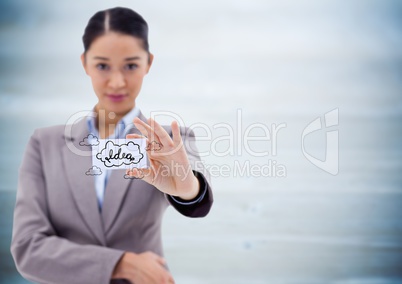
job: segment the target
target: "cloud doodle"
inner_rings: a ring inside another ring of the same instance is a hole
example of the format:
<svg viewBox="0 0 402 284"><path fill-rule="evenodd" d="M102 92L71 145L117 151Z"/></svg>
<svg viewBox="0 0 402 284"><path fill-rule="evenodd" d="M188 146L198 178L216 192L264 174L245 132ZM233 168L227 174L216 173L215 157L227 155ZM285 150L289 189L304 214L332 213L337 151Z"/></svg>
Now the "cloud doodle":
<svg viewBox="0 0 402 284"><path fill-rule="evenodd" d="M107 168L114 167L118 167L122 165L138 164L144 156L140 150L140 146L132 141L125 144L119 145L112 142L113 141L109 141L105 144L105 148L100 151L100 152L96 154L96 158L102 162Z"/></svg>
<svg viewBox="0 0 402 284"><path fill-rule="evenodd" d="M99 145L99 142L98 137L92 134L90 134L81 141L79 143L80 146L95 146Z"/></svg>
<svg viewBox="0 0 402 284"><path fill-rule="evenodd" d="M156 141L151 141L153 142L148 143L147 148L146 146L145 150L158 151L162 149L162 144Z"/></svg>
<svg viewBox="0 0 402 284"><path fill-rule="evenodd" d="M140 169L137 170L141 173L141 176L137 177L131 176L127 174L124 175L124 178L127 179L141 179L145 177L143 176L145 176L143 171Z"/></svg>
<svg viewBox="0 0 402 284"><path fill-rule="evenodd" d="M124 176L124 179L136 179L136 177L127 175L126 173Z"/></svg>
<svg viewBox="0 0 402 284"><path fill-rule="evenodd" d="M84 174L89 175L101 175L102 173L101 169L100 168L96 166L93 166Z"/></svg>
<svg viewBox="0 0 402 284"><path fill-rule="evenodd" d="M130 176L126 174L124 175L124 179L141 179L141 177L138 178L133 176Z"/></svg>

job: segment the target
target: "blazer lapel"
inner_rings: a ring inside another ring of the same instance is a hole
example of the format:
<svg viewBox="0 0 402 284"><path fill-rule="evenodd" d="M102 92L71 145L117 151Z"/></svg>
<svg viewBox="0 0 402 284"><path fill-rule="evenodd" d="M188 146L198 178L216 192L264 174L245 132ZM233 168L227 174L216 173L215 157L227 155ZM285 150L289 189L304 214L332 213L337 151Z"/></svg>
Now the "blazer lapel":
<svg viewBox="0 0 402 284"><path fill-rule="evenodd" d="M65 168L65 172L74 198L80 213L85 222L96 238L102 245L106 245L105 237L101 217L99 212L97 199L96 195L93 175L86 175L86 173L92 166L91 146L81 146L79 143L88 135L88 131L85 118L70 127L66 125L65 138L65 144L62 153Z"/></svg>
<svg viewBox="0 0 402 284"><path fill-rule="evenodd" d="M104 223L104 227L105 235L109 231L117 216L128 188L132 180L124 178L125 170L110 170L112 171L110 175L105 189L103 202L101 215Z"/></svg>
<svg viewBox="0 0 402 284"><path fill-rule="evenodd" d="M126 170L122 170L110 170L112 171L107 182L107 185L105 189L103 204L101 213L104 225L104 229L105 235L110 230L117 217L122 205L124 198L131 183L133 179L128 179L124 178ZM141 134L141 132L134 126L127 132L131 134L133 133ZM144 115L140 112L138 117L142 120L146 122L147 121Z"/></svg>

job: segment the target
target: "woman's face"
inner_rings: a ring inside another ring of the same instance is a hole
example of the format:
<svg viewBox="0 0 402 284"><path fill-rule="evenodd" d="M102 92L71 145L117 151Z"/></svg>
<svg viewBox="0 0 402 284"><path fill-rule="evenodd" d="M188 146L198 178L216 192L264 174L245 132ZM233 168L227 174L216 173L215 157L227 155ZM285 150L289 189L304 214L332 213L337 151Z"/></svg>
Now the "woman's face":
<svg viewBox="0 0 402 284"><path fill-rule="evenodd" d="M87 75L91 77L93 88L98 98L97 110L103 109L107 112L113 112L121 116L127 113L134 107L136 98L140 92L144 76L148 73L153 59L153 54L149 55L149 62L148 59L148 54L143 48L141 39L128 35L121 34L114 32L108 32L93 41L85 56L81 54L81 60Z"/></svg>

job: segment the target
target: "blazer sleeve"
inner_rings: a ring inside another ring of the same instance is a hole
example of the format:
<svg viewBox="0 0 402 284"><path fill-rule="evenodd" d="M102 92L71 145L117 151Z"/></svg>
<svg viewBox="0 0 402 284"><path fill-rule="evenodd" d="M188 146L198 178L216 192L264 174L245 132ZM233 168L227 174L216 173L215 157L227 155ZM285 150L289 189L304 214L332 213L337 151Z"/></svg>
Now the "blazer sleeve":
<svg viewBox="0 0 402 284"><path fill-rule="evenodd" d="M200 158L197 146L196 145L196 138L192 129L186 128L181 128L181 134L183 138L183 143L187 153L192 170L192 171L199 181L200 185L200 192L194 199L195 202L182 200L177 197L172 198L172 196L165 194L169 204L182 214L189 217L205 217L209 212L213 203L213 195L212 191L210 174L204 165ZM181 201L179 203L175 200Z"/></svg>
<svg viewBox="0 0 402 284"><path fill-rule="evenodd" d="M31 281L39 283L79 284L86 283L109 283L115 265L125 251L89 244L78 244L57 236L48 215L47 205L45 175L43 174L39 143L36 130L28 143L19 172L18 187L14 215L11 245L11 252L18 270L22 276Z"/></svg>

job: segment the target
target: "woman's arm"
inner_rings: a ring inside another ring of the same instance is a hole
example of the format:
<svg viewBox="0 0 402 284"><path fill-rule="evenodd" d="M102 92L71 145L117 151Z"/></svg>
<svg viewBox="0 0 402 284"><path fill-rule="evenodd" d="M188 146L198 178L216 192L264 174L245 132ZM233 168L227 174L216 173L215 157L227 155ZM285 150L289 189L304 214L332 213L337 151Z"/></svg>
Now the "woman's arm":
<svg viewBox="0 0 402 284"><path fill-rule="evenodd" d="M140 178L152 185L165 194L168 202L184 215L191 217L203 217L207 215L213 203L213 198L210 181L210 176L200 159L196 145L194 132L190 129L181 127L174 121L171 126L171 134L154 120L149 119L147 123L135 117L134 124L148 140L147 154L151 164L151 167L147 169L134 169L126 172L127 174ZM138 138L142 135L134 134L128 134L126 138Z"/></svg>

